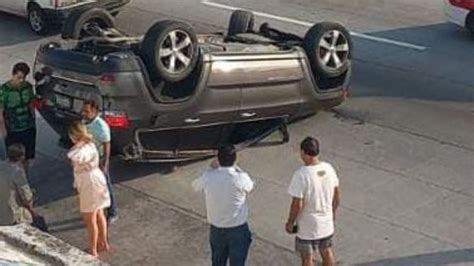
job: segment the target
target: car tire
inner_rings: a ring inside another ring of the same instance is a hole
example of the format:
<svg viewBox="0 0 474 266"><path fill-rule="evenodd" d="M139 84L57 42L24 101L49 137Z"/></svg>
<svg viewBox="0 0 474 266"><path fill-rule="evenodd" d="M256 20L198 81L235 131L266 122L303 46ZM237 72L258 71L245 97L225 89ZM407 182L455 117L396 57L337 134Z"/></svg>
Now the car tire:
<svg viewBox="0 0 474 266"><path fill-rule="evenodd" d="M238 34L251 32L252 31L255 24L254 14L251 12L243 10L237 10L232 13L229 23L228 32L228 36L234 36Z"/></svg>
<svg viewBox="0 0 474 266"><path fill-rule="evenodd" d="M474 12L472 11L471 11L466 20L466 27L470 32L474 37Z"/></svg>
<svg viewBox="0 0 474 266"><path fill-rule="evenodd" d="M44 11L36 4L30 4L28 8L28 22L31 30L37 34L40 35L44 35L48 34L50 30L50 26L47 18Z"/></svg>
<svg viewBox="0 0 474 266"><path fill-rule="evenodd" d="M86 8L73 11L68 17L63 27L61 37L64 39L81 39L90 36L84 29L91 23L97 23L102 29L110 28L114 28L114 19L111 14L104 9L100 8Z"/></svg>
<svg viewBox="0 0 474 266"><path fill-rule="evenodd" d="M303 47L306 52L312 68L313 74L325 78L333 78L343 75L348 69L352 55L352 51L353 45L349 31L343 26L337 23L324 22L316 24L308 30L303 41Z"/></svg>
<svg viewBox="0 0 474 266"><path fill-rule="evenodd" d="M150 79L155 82L158 81L177 82L185 79L195 69L198 59L198 44L196 35L192 27L188 24L181 22L170 20L156 22L147 32L142 43L142 55L144 62L148 69L150 75Z"/></svg>

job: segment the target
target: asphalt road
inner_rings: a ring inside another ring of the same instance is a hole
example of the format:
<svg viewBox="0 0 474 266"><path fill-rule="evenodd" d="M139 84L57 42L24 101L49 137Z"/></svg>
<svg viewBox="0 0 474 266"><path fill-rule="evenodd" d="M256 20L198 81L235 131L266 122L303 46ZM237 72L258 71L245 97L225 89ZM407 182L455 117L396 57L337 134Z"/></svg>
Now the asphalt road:
<svg viewBox="0 0 474 266"><path fill-rule="evenodd" d="M299 167L298 144L303 137L310 135L318 137L322 144L323 159L334 164L340 176L343 199L337 223L336 254L340 265L474 265L474 155L474 39L461 29L446 23L442 13L442 1L424 0L359 1L327 0L210 1L134 0L117 18L118 26L132 34L142 34L154 21L167 18L184 20L194 25L199 33L226 29L231 8L245 8L258 12L257 22L267 21L276 27L303 35L309 23L325 20L341 21L354 33L355 53L352 98L341 106L290 126L291 142L284 145L274 145L275 136L271 136L260 145L246 150L240 154L240 165L257 179L256 191L250 197L250 223L256 236L248 265L296 265L298 260L292 252L293 240L283 230L290 199L286 192L293 171ZM180 166L175 172L170 165L132 164L116 161L113 166L121 218L111 229L112 252L103 258L115 265L209 265L210 252L207 243L207 229L204 218L205 212L202 195L192 192L190 183L209 163L200 162ZM85 231L80 222L76 203L71 186L72 178L64 159L64 152L56 147L56 137L40 118L39 157L34 167L32 182L37 191L41 212L46 215L55 235L82 248L86 247ZM9 77L10 65L20 59L32 62L35 48L45 40L31 35L22 19L0 14L0 75L5 78Z"/></svg>

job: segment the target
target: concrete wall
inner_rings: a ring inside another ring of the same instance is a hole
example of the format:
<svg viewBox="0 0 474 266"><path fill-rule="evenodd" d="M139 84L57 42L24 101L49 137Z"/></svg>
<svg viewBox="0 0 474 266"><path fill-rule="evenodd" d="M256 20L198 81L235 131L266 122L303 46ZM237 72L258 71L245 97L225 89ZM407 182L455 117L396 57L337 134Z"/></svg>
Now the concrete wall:
<svg viewBox="0 0 474 266"><path fill-rule="evenodd" d="M42 232L28 225L23 224L14 226L0 226L0 251L7 251L11 255L17 255L17 259L13 260L14 256L7 256L7 254L2 252L2 256L0 256L0 263L2 260L11 261L17 261L25 263L30 263L42 265L107 265L84 252L48 234ZM5 258L1 257L5 254Z"/></svg>

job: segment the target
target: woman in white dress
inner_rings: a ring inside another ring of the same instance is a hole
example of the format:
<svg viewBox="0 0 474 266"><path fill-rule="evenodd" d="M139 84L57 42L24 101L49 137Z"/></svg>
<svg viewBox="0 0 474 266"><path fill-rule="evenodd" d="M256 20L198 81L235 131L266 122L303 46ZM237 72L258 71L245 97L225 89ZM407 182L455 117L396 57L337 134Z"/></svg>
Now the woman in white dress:
<svg viewBox="0 0 474 266"><path fill-rule="evenodd" d="M110 196L108 191L105 177L99 166L99 154L93 142L93 138L87 130L86 126L79 122L75 122L69 129L69 136L74 145L68 153L68 157L71 161L73 167L74 177L74 185L78 192L79 196L79 202L81 215L87 227L89 238L89 251L93 256L98 257L98 252L109 250L107 226L107 221L104 214L104 209L110 206Z"/></svg>

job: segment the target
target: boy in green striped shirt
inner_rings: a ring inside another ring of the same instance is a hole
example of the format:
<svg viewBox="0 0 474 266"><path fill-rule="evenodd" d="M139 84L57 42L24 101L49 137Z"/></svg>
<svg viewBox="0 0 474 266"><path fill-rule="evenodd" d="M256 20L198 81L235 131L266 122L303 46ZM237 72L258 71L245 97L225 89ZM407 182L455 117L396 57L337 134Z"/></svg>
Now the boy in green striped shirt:
<svg viewBox="0 0 474 266"><path fill-rule="evenodd" d="M5 146L8 148L11 145L17 143L21 144L25 147L26 153L25 155L27 162L33 160L35 156L36 136L35 109L34 111L33 102L35 96L32 84L25 80L30 72L30 68L27 64L22 62L14 65L11 80L7 82L0 87L0 107L2 107L6 130ZM28 166L26 162L26 168Z"/></svg>

